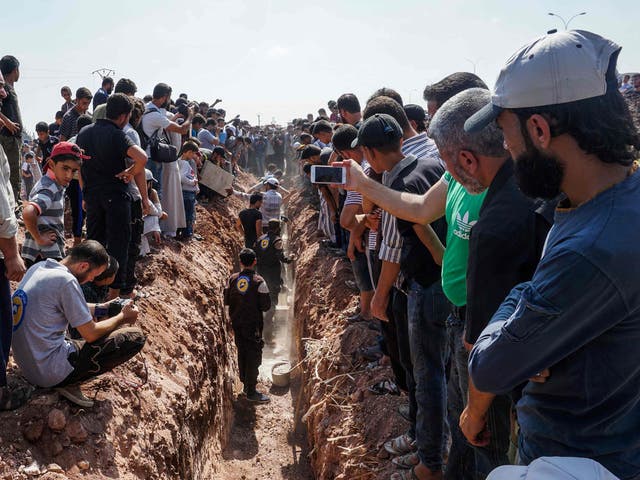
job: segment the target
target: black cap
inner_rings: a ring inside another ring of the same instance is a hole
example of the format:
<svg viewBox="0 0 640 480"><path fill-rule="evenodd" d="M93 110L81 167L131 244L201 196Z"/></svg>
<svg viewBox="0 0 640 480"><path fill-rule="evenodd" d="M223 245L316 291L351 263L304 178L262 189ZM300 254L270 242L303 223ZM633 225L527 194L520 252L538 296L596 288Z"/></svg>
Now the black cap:
<svg viewBox="0 0 640 480"><path fill-rule="evenodd" d="M403 134L402 130L398 123L394 118L387 114L376 114L367 119L362 125L359 130L357 138L353 140L351 147L363 146L372 148L385 146L392 144L402 138Z"/></svg>
<svg viewBox="0 0 640 480"><path fill-rule="evenodd" d="M408 119L416 121L416 122L425 121L427 117L424 109L420 105L414 104L408 104L403 107Z"/></svg>

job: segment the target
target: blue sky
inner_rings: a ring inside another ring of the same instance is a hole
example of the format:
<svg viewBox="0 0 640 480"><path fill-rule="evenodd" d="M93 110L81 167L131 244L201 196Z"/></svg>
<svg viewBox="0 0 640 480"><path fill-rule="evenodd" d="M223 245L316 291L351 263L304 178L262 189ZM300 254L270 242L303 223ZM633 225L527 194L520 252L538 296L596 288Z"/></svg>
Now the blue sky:
<svg viewBox="0 0 640 480"><path fill-rule="evenodd" d="M640 8L635 2L553 1L518 2L511 0L466 1L396 0L322 0L310 3L300 0L212 0L208 1L140 0L101 2L90 0L24 0L3 9L2 47L0 54L14 54L21 62L21 80L16 84L26 129L31 132L39 119L50 122L62 102L58 89L66 83L74 90L83 85L94 91L100 86L99 77L90 73L103 66L114 69L116 79L125 76L137 82L140 97L150 92L160 80L173 86L174 96L186 91L192 99L211 101L218 96L229 115L240 114L255 125L259 113L263 123L275 119L279 124L326 106L326 101L346 92L356 93L363 104L372 92L382 86L396 88L408 103L422 103L423 87L455 71L472 71L474 62L478 73L491 87L503 63L519 47L552 28L563 29L561 21L546 14L551 11L566 17L585 10L587 15L576 18L570 26L605 35L623 46L619 62L619 71L640 70L638 23Z"/></svg>

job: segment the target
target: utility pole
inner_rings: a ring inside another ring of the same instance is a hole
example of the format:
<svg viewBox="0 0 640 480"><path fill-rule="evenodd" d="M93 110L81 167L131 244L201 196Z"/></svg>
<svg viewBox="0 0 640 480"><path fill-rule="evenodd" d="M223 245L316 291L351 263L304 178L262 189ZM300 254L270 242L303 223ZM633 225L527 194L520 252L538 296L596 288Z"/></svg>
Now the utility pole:
<svg viewBox="0 0 640 480"><path fill-rule="evenodd" d="M99 69L92 71L92 76L96 74L100 76L101 80L105 78L106 77L111 77L115 76L115 70L108 68L99 68Z"/></svg>

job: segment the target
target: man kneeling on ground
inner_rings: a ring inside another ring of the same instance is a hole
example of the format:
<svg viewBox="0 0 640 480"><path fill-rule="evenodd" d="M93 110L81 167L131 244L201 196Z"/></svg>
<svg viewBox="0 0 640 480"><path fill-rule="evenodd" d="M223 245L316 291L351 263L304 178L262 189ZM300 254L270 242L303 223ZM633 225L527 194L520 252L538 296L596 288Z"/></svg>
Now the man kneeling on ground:
<svg viewBox="0 0 640 480"><path fill-rule="evenodd" d="M14 324L13 349L14 357L28 381L42 387L56 387L60 394L79 406L90 407L94 403L84 396L79 387L80 383L102 374L127 361L141 350L147 338L140 329L122 325L135 323L139 311L132 302L126 305L119 314L98 322L94 319L108 308L108 304L88 304L85 300L80 285L92 281L106 269L109 263L109 255L98 241L88 240L70 250L67 256L59 262L51 259L38 263L28 270L13 296L13 318ZM73 340L65 336L68 326L75 327L82 336L82 340Z"/></svg>

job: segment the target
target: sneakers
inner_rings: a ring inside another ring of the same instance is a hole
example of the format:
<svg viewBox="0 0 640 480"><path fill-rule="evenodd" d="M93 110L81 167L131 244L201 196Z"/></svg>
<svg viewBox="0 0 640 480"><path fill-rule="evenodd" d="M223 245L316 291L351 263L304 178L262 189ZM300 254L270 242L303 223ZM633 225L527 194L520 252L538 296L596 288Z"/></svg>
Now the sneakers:
<svg viewBox="0 0 640 480"><path fill-rule="evenodd" d="M7 386L0 387L0 411L13 410L25 404L30 397L34 390L33 386L27 385L12 388Z"/></svg>
<svg viewBox="0 0 640 480"><path fill-rule="evenodd" d="M247 396L247 400L254 403L262 403L262 404L270 402L270 398L268 396L261 393L257 391L252 392L254 393L248 393Z"/></svg>
<svg viewBox="0 0 640 480"><path fill-rule="evenodd" d="M79 385L70 385L56 388L57 392L68 400L77 405L82 407L89 408L93 406L94 402L90 399L85 396L80 389Z"/></svg>

